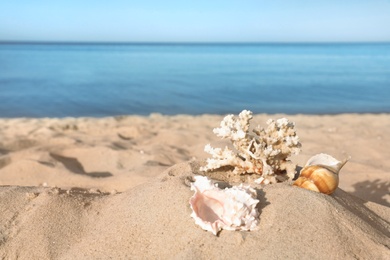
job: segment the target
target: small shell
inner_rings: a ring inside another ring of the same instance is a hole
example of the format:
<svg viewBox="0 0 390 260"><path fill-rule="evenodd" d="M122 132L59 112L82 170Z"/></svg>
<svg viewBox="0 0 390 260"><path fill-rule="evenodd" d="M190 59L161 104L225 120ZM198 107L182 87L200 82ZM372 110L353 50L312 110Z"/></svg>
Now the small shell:
<svg viewBox="0 0 390 260"><path fill-rule="evenodd" d="M256 206L260 200L256 199L256 191L249 187L241 186L234 186L231 188L220 189L204 176L195 176L195 182L191 184L191 190L195 190L195 194L190 198L190 204L193 211L191 215L194 219L196 224L200 226L205 230L212 232L215 236L221 229L230 230L245 230L247 231L255 229L258 223L259 212Z"/></svg>
<svg viewBox="0 0 390 260"><path fill-rule="evenodd" d="M300 176L293 184L293 185L304 188L310 190L327 194L331 194L335 191L338 186L339 182L339 172L348 160L339 161L331 156L326 154L317 154L309 159L305 167L300 171Z"/></svg>

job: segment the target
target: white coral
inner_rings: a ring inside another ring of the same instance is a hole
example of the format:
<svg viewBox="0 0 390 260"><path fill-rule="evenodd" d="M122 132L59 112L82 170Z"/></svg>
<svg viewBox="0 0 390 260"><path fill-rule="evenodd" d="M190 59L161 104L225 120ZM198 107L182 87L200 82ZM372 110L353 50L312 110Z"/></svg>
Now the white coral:
<svg viewBox="0 0 390 260"><path fill-rule="evenodd" d="M207 144L204 150L213 156L207 160L207 165L201 168L202 171L211 171L222 167L229 166L234 168L233 174L259 174L257 182L272 183L285 180L294 176L295 170L295 165L287 159L290 155L299 153L301 144L294 128L295 124L284 118L276 120L271 119L267 121L267 128L263 128L259 126L250 133L249 128L252 117L252 111L244 110L239 115L237 119L234 115L227 115L222 121L219 128L215 128L213 131L216 135L224 139L230 139L234 148L233 150L227 147L223 150L219 148L213 148Z"/></svg>

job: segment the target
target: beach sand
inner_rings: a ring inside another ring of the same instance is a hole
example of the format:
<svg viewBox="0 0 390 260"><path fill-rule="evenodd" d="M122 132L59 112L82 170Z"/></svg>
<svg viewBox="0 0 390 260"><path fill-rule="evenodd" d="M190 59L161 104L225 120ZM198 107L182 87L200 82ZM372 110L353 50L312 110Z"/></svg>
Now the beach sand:
<svg viewBox="0 0 390 260"><path fill-rule="evenodd" d="M189 116L185 115L171 116L153 114L149 117L127 116L103 118L25 119L0 119L0 259L127 259L131 258L194 259L256 259L260 258L277 259L385 259L390 257L390 160L389 114L295 115L255 115L252 124L265 126L267 119L285 117L294 122L302 144L302 152L290 159L302 166L313 155L324 151L338 159L351 158L340 173L340 186L332 196L319 194L292 186L288 183L269 185L258 191L260 218L259 230L249 232L222 231L217 237L195 225L188 202L193 193L188 186L188 178L199 172L199 165L209 156L202 150L208 142L214 147L224 147L228 142L215 136L211 130L218 126L223 117L218 115Z"/></svg>

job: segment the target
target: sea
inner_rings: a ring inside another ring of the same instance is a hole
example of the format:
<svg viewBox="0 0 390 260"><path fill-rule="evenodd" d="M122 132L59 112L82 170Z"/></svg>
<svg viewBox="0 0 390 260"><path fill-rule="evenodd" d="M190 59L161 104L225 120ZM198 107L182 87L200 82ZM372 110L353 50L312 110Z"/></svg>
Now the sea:
<svg viewBox="0 0 390 260"><path fill-rule="evenodd" d="M297 43L225 44L132 43L4 43L0 44L0 118L21 117L99 117L125 115L148 115L152 113L160 113L165 115L188 114L193 115L238 113L244 109L259 113L313 114L366 113L390 113L390 43Z"/></svg>

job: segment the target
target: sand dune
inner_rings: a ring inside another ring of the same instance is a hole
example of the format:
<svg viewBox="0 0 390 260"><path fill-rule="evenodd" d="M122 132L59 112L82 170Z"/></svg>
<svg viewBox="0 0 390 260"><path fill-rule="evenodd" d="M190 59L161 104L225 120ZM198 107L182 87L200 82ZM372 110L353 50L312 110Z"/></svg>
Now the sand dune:
<svg viewBox="0 0 390 260"><path fill-rule="evenodd" d="M228 142L219 139L211 132L224 117L215 115L191 116L164 116L156 114L148 117L130 116L102 118L28 119L0 119L0 222L0 259L126 259L130 258L195 259L257 259L261 258L278 259L390 259L390 161L390 138L387 133L390 126L390 114L319 116L297 115L287 117L294 122L303 146L301 154L291 159L302 166L310 156L323 151L337 158L352 157L340 174L340 188L331 196L311 192L292 186L288 183L269 185L258 191L260 218L259 230L251 232L222 231L217 237L195 225L188 202L192 194L189 187L189 177L199 173L199 166L208 156L203 150L205 144L210 143L215 147L224 147ZM264 125L268 118L279 118L284 115L255 115L253 123Z"/></svg>
<svg viewBox="0 0 390 260"><path fill-rule="evenodd" d="M194 224L188 202L192 194L187 182L199 166L196 162L179 164L171 168L157 178L122 193L110 194L80 189L65 190L56 188L3 186L0 190L2 212L0 216L3 222L0 254L1 258L18 259L135 259L257 259L261 258L278 259L387 259L390 255L390 217L390 208L363 201L339 189L331 196L312 192L286 184L269 185L258 191L259 207L261 213L259 229L251 232L221 231L218 237L203 230Z"/></svg>

